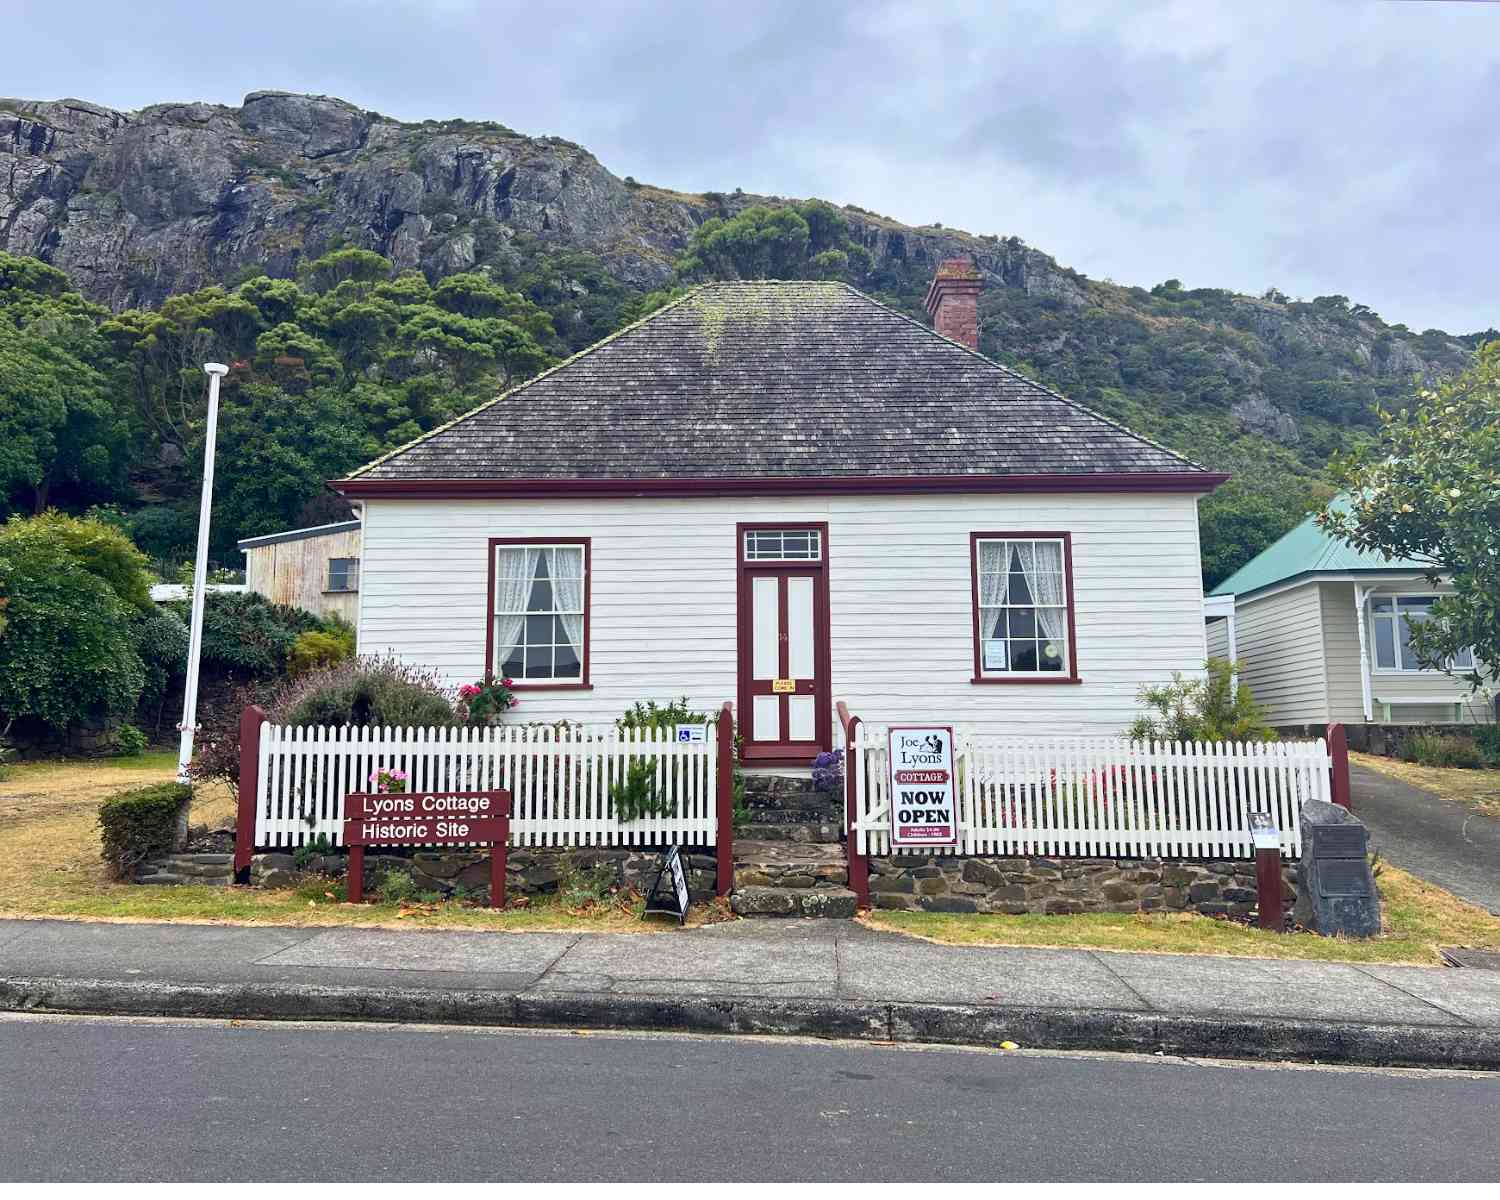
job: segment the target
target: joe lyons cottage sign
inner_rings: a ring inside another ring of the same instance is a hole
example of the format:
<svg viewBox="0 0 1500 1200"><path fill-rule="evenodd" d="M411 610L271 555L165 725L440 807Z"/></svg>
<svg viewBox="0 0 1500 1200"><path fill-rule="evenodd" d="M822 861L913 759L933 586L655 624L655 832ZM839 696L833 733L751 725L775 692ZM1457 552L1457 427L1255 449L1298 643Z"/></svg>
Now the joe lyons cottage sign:
<svg viewBox="0 0 1500 1200"><path fill-rule="evenodd" d="M505 902L505 861L509 830L510 792L496 791L440 793L351 793L346 797L343 841L349 848L348 899L356 903L362 898L364 849L368 846L491 845L491 907L502 907Z"/></svg>
<svg viewBox="0 0 1500 1200"><path fill-rule="evenodd" d="M891 842L893 846L953 846L959 841L953 747L954 737L951 726L891 727L889 731L888 757L891 804Z"/></svg>

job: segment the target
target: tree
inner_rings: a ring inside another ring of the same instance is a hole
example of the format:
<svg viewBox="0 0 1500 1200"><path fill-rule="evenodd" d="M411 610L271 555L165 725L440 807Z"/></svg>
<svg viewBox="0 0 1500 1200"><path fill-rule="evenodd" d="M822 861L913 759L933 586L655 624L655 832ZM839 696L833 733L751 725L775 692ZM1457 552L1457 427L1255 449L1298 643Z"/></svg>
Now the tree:
<svg viewBox="0 0 1500 1200"><path fill-rule="evenodd" d="M141 610L125 598L137 594L139 565L123 548L133 549L120 533L96 521L82 521L50 514L42 518L13 518L0 531L0 584L8 626L0 643L0 716L6 720L29 719L62 733L78 725L103 725L134 713L146 677L130 617Z"/></svg>
<svg viewBox="0 0 1500 1200"><path fill-rule="evenodd" d="M1462 676L1476 687L1493 685L1500 676L1500 340L1481 347L1471 368L1419 393L1414 408L1379 414L1381 426L1374 444L1336 458L1331 472L1348 493L1348 503L1319 515L1320 525L1358 549L1428 562L1430 583L1446 575L1454 591L1435 602L1430 619L1412 626L1411 643L1422 663L1441 668L1466 646L1474 649L1475 667Z"/></svg>

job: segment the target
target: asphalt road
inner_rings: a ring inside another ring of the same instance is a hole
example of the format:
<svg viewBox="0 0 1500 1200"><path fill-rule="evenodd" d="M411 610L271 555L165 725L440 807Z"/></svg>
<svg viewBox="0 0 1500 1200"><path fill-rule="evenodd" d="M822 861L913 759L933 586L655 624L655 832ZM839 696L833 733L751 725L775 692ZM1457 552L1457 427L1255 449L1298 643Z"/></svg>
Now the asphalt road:
<svg viewBox="0 0 1500 1200"><path fill-rule="evenodd" d="M1500 822L1453 801L1411 786L1375 770L1351 764L1351 788L1354 813L1369 826L1371 848L1395 864L1450 891L1468 901L1500 915Z"/></svg>
<svg viewBox="0 0 1500 1200"><path fill-rule="evenodd" d="M338 1025L303 1025L0 1016L0 1179L13 1180L988 1180L1492 1180L1500 1177L1500 1141L1494 1137L1493 1114L1500 1109L1500 1076L1255 1066L1118 1056L1037 1054L789 1040Z"/></svg>

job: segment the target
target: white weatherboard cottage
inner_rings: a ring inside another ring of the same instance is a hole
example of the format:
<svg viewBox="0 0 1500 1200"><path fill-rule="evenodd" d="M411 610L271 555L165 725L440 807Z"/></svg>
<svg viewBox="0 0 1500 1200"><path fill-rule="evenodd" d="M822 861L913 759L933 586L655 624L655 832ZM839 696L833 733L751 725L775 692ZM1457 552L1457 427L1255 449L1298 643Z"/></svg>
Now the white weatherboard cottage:
<svg viewBox="0 0 1500 1200"><path fill-rule="evenodd" d="M733 701L748 765L801 766L832 744L837 700L873 723L944 722L996 734L1119 734L1137 712L1140 685L1203 668L1205 651L1196 500L1223 480L975 352L977 276L965 262L943 263L927 299L936 332L839 283L757 282L707 284L565 363L332 485L364 509L359 649L435 667L454 685L491 673L516 680L522 720L610 721L636 700L686 697L706 711Z"/></svg>

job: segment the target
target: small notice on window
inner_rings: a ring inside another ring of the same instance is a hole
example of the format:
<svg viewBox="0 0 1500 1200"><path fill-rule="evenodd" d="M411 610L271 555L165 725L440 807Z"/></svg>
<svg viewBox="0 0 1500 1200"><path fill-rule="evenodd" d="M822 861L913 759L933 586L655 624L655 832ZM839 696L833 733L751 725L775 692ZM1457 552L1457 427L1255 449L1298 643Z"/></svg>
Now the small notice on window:
<svg viewBox="0 0 1500 1200"><path fill-rule="evenodd" d="M889 732L888 756L891 805L891 846L920 846L955 845L958 839L956 782L955 778L952 727L892 727Z"/></svg>
<svg viewBox="0 0 1500 1200"><path fill-rule="evenodd" d="M983 651L982 664L984 669L998 671L1007 670L1009 665L1007 654L1006 641L1002 639L991 639L983 641Z"/></svg>
<svg viewBox="0 0 1500 1200"><path fill-rule="evenodd" d="M796 681L793 679L776 679L772 681L772 690L773 694L791 694L796 692Z"/></svg>

